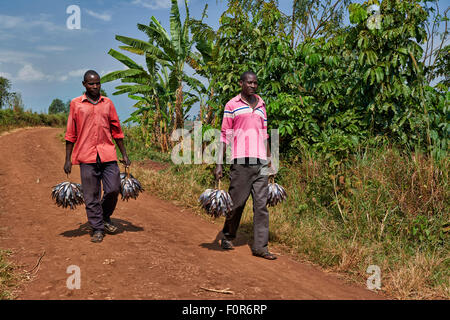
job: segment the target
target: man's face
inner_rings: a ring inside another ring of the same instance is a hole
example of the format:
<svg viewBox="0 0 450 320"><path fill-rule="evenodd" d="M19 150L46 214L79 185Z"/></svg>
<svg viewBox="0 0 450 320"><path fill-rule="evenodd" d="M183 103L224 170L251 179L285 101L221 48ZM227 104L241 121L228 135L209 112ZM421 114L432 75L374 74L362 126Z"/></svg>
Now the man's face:
<svg viewBox="0 0 450 320"><path fill-rule="evenodd" d="M100 77L97 75L93 75L91 74L86 77L85 81L83 81L83 85L86 89L87 93L91 96L96 96L100 95L101 84L100 83Z"/></svg>
<svg viewBox="0 0 450 320"><path fill-rule="evenodd" d="M256 93L256 90L258 86L257 77L254 75L250 74L246 76L245 79L240 81L240 83L241 89L243 94L248 96L253 95Z"/></svg>

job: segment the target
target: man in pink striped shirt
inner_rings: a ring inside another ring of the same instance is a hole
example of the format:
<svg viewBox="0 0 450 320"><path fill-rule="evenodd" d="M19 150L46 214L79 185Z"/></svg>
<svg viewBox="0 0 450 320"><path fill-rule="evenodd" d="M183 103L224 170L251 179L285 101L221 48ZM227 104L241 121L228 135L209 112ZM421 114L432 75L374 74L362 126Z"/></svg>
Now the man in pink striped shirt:
<svg viewBox="0 0 450 320"><path fill-rule="evenodd" d="M265 104L261 97L255 93L258 85L256 74L250 71L242 73L240 82L241 93L229 101L225 107L221 132L221 146L217 166L214 173L217 180L223 177L223 159L227 145L231 145L232 161L230 172L230 184L229 193L233 202L233 207L224 224L221 245L223 249L228 250L234 249L232 242L235 238L246 202L251 193L253 201L253 207L254 241L252 247L253 255L274 261L277 257L268 251L269 227L269 213L267 207L268 183L267 167L271 166L270 159L270 150L268 146L267 119Z"/></svg>

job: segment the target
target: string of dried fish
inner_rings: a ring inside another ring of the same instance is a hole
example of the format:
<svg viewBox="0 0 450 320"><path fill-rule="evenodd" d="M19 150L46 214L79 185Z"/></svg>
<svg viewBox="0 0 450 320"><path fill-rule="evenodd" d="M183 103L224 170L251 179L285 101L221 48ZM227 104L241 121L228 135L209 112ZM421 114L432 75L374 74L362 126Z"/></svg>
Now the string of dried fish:
<svg viewBox="0 0 450 320"><path fill-rule="evenodd" d="M139 181L130 174L126 172L124 173L120 173L121 185L120 190L121 196L123 201L127 201L131 198L135 199L136 200L140 192L143 192L144 190L141 185Z"/></svg>
<svg viewBox="0 0 450 320"><path fill-rule="evenodd" d="M275 206L283 201L287 198L287 194L284 188L276 183L272 182L269 182L268 187L268 196L267 203L268 207Z"/></svg>
<svg viewBox="0 0 450 320"><path fill-rule="evenodd" d="M200 195L199 200L201 205L206 211L210 215L216 218L221 216L225 216L232 210L233 204L231 197L225 190L221 190L219 185L219 189L207 189Z"/></svg>
<svg viewBox="0 0 450 320"><path fill-rule="evenodd" d="M53 199L59 208L60 207L74 209L79 205L84 204L84 199L83 195L82 186L79 184L67 181L58 184L52 187L52 191L51 195Z"/></svg>

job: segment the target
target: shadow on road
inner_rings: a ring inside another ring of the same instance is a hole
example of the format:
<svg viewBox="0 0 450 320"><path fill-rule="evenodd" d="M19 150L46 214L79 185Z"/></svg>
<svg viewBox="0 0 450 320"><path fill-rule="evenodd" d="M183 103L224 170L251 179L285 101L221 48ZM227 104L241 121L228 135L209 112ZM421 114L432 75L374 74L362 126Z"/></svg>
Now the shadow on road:
<svg viewBox="0 0 450 320"><path fill-rule="evenodd" d="M222 239L223 235L222 231L219 231L215 239L210 243L203 243L199 245L200 247L205 248L209 250L224 251L221 247L220 244L220 240ZM247 237L241 234L238 234L235 240L231 241L235 247L240 246L247 245L248 241Z"/></svg>
<svg viewBox="0 0 450 320"><path fill-rule="evenodd" d="M120 219L116 219L112 218L112 222L118 227L117 233L116 231L115 234L119 234L125 232L137 232L142 231L145 229L143 227L137 226L128 221ZM59 234L65 237L78 237L86 235L91 233L92 231L91 227L89 226L88 222L85 223L80 225L77 229L69 230L65 231Z"/></svg>

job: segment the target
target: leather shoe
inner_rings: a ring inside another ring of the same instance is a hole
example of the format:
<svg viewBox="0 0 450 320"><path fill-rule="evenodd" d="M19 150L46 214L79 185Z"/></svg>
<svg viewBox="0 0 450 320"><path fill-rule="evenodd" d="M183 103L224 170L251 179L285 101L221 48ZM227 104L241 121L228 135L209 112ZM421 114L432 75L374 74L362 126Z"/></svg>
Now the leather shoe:
<svg viewBox="0 0 450 320"><path fill-rule="evenodd" d="M112 234L116 232L118 229L112 222L104 221L104 225L105 231Z"/></svg>
<svg viewBox="0 0 450 320"><path fill-rule="evenodd" d="M98 243L102 242L102 241L104 237L104 235L102 231L98 230L94 232L91 238L91 242Z"/></svg>
<svg viewBox="0 0 450 320"><path fill-rule="evenodd" d="M253 252L253 255L259 257L269 260L275 260L277 259L276 255L272 254L274 253L267 252L259 253Z"/></svg>
<svg viewBox="0 0 450 320"><path fill-rule="evenodd" d="M233 250L234 248L234 247L231 241L226 239L222 239L221 241L221 245L222 249L229 250Z"/></svg>

